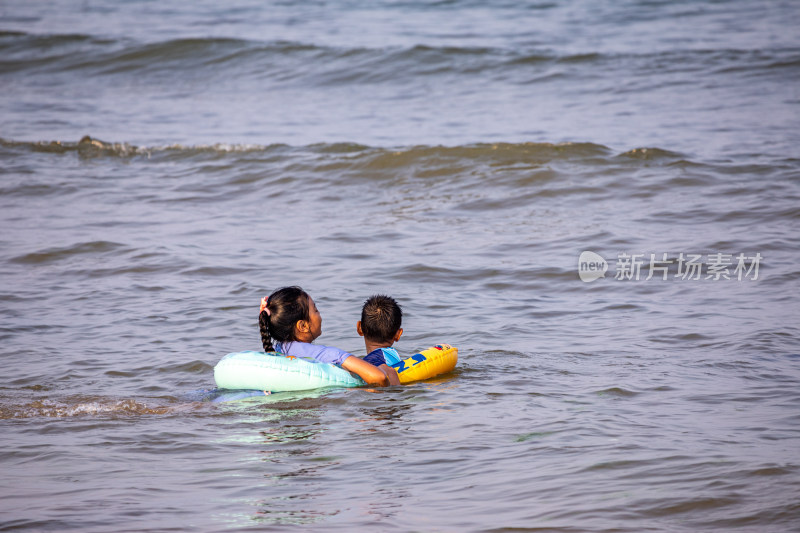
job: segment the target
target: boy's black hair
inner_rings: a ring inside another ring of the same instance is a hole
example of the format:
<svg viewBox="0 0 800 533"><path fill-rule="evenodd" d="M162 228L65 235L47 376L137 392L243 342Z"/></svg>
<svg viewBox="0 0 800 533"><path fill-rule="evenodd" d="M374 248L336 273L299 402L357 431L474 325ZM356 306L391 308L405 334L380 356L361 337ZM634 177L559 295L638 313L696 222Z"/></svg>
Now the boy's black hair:
<svg viewBox="0 0 800 533"><path fill-rule="evenodd" d="M297 322L301 320L310 320L310 297L303 289L297 286L279 288L268 297L266 309L259 313L259 325L264 351L269 352L274 351L272 339L282 343L296 340L295 335L295 327Z"/></svg>
<svg viewBox="0 0 800 533"><path fill-rule="evenodd" d="M361 317L361 327L364 337L375 342L390 343L394 340L394 337L401 327L402 323L402 310L398 303L392 298L386 295L374 295L367 299L363 305Z"/></svg>

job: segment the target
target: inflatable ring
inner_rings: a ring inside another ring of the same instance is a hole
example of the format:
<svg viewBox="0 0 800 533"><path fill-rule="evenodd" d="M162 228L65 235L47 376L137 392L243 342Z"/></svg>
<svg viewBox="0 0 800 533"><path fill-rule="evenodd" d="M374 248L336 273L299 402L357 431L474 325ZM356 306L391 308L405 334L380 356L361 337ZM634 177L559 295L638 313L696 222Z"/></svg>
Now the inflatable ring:
<svg viewBox="0 0 800 533"><path fill-rule="evenodd" d="M457 364L458 354L457 348L446 344L440 344L429 348L400 361L400 362L391 366L397 371L401 383L407 383L415 381L424 380L453 370Z"/></svg>
<svg viewBox="0 0 800 533"><path fill-rule="evenodd" d="M276 392L300 391L325 387L356 387L366 385L363 380L338 366L307 359L270 352L243 351L228 354L221 359L214 368L214 377L218 389L257 390ZM452 346L443 344L434 346L413 355L392 366L398 373L401 383L406 383L427 379L452 370L456 366L458 349Z"/></svg>

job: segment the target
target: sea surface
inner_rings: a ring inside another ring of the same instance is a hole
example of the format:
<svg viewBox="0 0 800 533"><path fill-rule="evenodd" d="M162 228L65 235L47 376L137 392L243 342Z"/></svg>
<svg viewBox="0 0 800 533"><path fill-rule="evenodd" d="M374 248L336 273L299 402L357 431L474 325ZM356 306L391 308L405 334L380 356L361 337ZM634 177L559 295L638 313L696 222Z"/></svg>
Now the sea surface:
<svg viewBox="0 0 800 533"><path fill-rule="evenodd" d="M520 1L59 1L0 3L0 414L0 531L685 532L800 532L800 5L797 1L556 0ZM404 336L395 347L407 355L441 342L460 348L455 372L402 387L314 390L214 403L213 365L228 352L261 349L257 320L259 299L280 286L298 284L311 293L324 319L319 343L365 354L355 328L363 300L375 293L390 293L404 306Z"/></svg>

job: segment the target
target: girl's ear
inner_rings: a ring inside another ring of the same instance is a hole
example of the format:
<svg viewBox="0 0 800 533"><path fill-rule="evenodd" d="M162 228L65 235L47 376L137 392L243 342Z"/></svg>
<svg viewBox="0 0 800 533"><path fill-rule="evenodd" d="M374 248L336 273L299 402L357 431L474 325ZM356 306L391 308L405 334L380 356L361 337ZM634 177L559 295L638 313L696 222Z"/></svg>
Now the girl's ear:
<svg viewBox="0 0 800 533"><path fill-rule="evenodd" d="M300 321L297 321L295 326L296 332L301 333L308 333L310 330L310 326L308 321L302 320L298 320Z"/></svg>

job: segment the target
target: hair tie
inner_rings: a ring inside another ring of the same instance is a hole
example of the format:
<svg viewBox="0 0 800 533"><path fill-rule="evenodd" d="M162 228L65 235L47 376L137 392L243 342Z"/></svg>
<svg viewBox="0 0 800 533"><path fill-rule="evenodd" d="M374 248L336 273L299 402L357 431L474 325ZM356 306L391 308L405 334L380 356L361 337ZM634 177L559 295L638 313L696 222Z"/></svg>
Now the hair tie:
<svg viewBox="0 0 800 533"><path fill-rule="evenodd" d="M267 311L266 312L269 317L271 314L269 309L268 308L268 297L263 297L261 301L260 309L260 313L261 312Z"/></svg>

